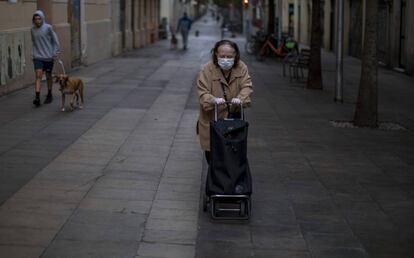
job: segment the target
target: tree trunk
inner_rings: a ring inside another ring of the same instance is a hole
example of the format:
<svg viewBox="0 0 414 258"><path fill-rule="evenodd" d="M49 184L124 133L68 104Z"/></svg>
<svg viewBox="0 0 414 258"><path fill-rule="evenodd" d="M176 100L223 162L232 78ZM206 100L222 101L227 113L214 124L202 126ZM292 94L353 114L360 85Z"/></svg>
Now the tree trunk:
<svg viewBox="0 0 414 258"><path fill-rule="evenodd" d="M268 14L269 19L268 24L268 32L269 34L273 34L275 31L275 19L274 21L275 13L275 8L274 1L272 0L268 0Z"/></svg>
<svg viewBox="0 0 414 258"><path fill-rule="evenodd" d="M359 91L354 117L354 125L361 127L370 127L374 128L378 126L378 77L377 44L377 18L378 0L366 0L365 29L364 43L362 53L362 64Z"/></svg>
<svg viewBox="0 0 414 258"><path fill-rule="evenodd" d="M312 89L323 89L322 77L321 64L321 32L320 9L320 0L312 0L312 25L310 57L309 70L307 85L307 88Z"/></svg>

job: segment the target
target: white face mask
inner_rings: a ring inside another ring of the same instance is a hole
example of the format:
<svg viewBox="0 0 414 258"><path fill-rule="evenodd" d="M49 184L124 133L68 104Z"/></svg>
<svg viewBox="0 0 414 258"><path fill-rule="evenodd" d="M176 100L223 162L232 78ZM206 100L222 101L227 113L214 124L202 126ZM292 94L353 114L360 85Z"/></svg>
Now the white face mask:
<svg viewBox="0 0 414 258"><path fill-rule="evenodd" d="M234 60L236 59L233 58L218 58L218 65L222 68L220 69L227 70L228 70L232 68L234 64Z"/></svg>

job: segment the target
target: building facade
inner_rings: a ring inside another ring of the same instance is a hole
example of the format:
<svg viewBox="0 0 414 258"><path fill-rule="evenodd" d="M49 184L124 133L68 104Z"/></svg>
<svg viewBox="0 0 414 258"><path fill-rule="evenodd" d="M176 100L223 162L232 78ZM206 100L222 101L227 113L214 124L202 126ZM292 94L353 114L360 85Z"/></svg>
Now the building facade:
<svg viewBox="0 0 414 258"><path fill-rule="evenodd" d="M378 0L378 56L379 62L389 68L400 70L412 75L414 74L414 27L408 24L414 24L414 1L402 0ZM269 22L268 7L269 3L272 1L275 6L275 16L273 17L275 24L275 31L271 32L279 36L286 35L292 37L302 45L309 46L311 33L312 1L313 0L250 0L248 9L245 13L245 21L248 20L245 31L249 30L254 32L259 29L267 30L266 24ZM363 45L365 18L365 0L344 0L344 54L360 58ZM321 0L321 15L323 48L329 51L335 51L337 24L337 0ZM261 16L261 22L255 22L255 17Z"/></svg>
<svg viewBox="0 0 414 258"><path fill-rule="evenodd" d="M76 66L91 64L110 57L118 55L124 51L145 46L158 40L158 29L160 10L160 0L10 0L6 1L2 0L0 6L0 95L22 88L34 81L34 74L31 53L32 47L30 30L32 25L32 15L38 9L42 10L45 14L47 22L52 25L58 36L61 46L61 53L60 57L64 62L67 71Z"/></svg>
<svg viewBox="0 0 414 258"><path fill-rule="evenodd" d="M405 0L378 0L378 58L379 62L389 68L396 69L407 73L411 75L414 74L414 28L406 25L414 23L414 17L409 14L414 14L414 2ZM365 25L365 0L344 0L344 53L347 55L360 58L362 53ZM321 7L323 47L328 50L335 51L337 18L337 0L324 0ZM299 13L295 27L299 32L294 36L301 44L310 45L310 35L311 27L310 23L312 0L295 0L295 13ZM308 23L303 21L308 19Z"/></svg>

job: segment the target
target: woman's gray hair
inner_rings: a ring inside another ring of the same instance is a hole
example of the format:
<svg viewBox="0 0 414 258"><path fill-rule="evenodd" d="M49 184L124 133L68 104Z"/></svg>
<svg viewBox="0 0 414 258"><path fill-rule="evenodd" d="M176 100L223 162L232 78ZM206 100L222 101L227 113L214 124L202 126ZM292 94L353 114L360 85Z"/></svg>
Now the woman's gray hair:
<svg viewBox="0 0 414 258"><path fill-rule="evenodd" d="M238 46L235 42L228 40L221 40L217 42L216 43L212 50L211 49L212 59L213 63L217 66L220 66L218 65L217 52L219 47L223 45L228 45L234 49L236 54L235 56L234 67L237 67L238 64L240 59L240 52Z"/></svg>

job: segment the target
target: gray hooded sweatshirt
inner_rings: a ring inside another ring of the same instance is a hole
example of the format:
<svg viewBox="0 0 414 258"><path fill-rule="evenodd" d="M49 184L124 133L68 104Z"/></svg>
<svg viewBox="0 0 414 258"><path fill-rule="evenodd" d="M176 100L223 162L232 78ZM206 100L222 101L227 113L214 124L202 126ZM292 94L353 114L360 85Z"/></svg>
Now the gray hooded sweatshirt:
<svg viewBox="0 0 414 258"><path fill-rule="evenodd" d="M42 19L42 24L39 28L33 23L31 31L33 49L32 50L33 59L45 61L52 61L54 57L58 55L60 51L60 46L58 38L56 34L53 30L51 25L46 23L44 15L42 11L38 10L33 15L39 15Z"/></svg>

